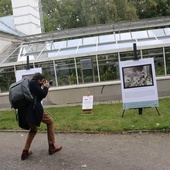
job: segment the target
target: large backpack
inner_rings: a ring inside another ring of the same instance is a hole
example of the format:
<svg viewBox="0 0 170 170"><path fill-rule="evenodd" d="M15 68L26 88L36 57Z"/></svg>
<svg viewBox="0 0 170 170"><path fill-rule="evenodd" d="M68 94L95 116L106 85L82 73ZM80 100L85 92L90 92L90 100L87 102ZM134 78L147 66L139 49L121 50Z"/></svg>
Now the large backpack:
<svg viewBox="0 0 170 170"><path fill-rule="evenodd" d="M19 108L23 108L27 105L35 101L34 100L34 99L30 91L30 87L29 84L30 80L28 78L24 78L19 81L15 83L11 84L11 86L9 88L9 99L11 106L11 108L17 109Z"/></svg>

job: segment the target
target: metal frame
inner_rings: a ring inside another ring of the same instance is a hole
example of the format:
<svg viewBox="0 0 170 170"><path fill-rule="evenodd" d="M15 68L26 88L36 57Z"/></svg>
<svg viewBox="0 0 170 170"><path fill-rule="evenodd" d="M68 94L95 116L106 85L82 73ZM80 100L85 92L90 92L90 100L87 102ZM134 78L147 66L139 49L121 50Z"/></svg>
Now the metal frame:
<svg viewBox="0 0 170 170"><path fill-rule="evenodd" d="M147 19L141 20L137 20L129 22L120 22L118 23L101 25L88 27L78 28L63 30L47 33L38 34L19 37L11 35L4 33L3 35L6 37L10 36L9 37L13 43L10 47L14 49L10 51L7 50L6 53L3 53L3 57L0 53L0 67L8 64L12 64L12 63L7 63L9 58L11 57L15 58L19 57L16 54L12 56L15 52L16 50L25 46L32 46L32 48L29 48L25 54L26 55L35 55L36 57L34 61L32 62L41 61L52 60L70 57L70 56L75 57L83 56L81 54L77 54L78 49L81 47L79 43L75 48L75 53L65 57L61 56L56 57L52 58L46 58L41 57L41 55L46 54L50 52L56 52L58 53L65 48L63 48L47 50L48 43L49 44L53 45L53 43L65 40L66 41L70 40L71 39L83 38L91 36L91 37L95 36L99 36L103 34L114 34L116 38L116 34L129 32L132 38L132 31L141 30L146 30L147 31L152 28L169 27L170 25L170 17L163 17L159 18ZM139 39L123 40L117 40L115 37L115 42L118 46L120 42L123 43L133 41L130 43L139 42ZM166 35L162 37L156 37L156 36L149 38L146 40L153 39L156 41L163 38L170 38L170 34L169 36ZM113 52L113 48L111 51L103 51L103 53L107 52L105 53ZM96 50L100 42L96 42ZM90 53L86 53L88 54L83 54L86 55L90 55ZM92 53L91 53L91 55L96 55ZM17 62L18 65L21 62ZM64 49L68 49L70 48L66 48ZM16 64L16 62L13 63L14 64ZM32 49L32 51L29 50ZM141 38L140 41L142 40Z"/></svg>

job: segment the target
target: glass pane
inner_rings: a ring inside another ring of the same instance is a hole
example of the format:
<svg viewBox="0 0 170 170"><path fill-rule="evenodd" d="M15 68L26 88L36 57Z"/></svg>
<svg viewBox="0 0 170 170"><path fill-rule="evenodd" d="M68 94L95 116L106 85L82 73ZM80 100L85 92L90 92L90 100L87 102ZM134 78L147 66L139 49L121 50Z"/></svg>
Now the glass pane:
<svg viewBox="0 0 170 170"><path fill-rule="evenodd" d="M76 39L74 40L68 40L67 47L75 47L83 45L82 44L82 39Z"/></svg>
<svg viewBox="0 0 170 170"><path fill-rule="evenodd" d="M148 38L148 36L147 31L140 31L136 32L132 32L132 38L135 39L141 39Z"/></svg>
<svg viewBox="0 0 170 170"><path fill-rule="evenodd" d="M26 70L27 69L27 65L26 64L24 65L16 65L16 70ZM33 68L33 64L29 64L29 67L30 69Z"/></svg>
<svg viewBox="0 0 170 170"><path fill-rule="evenodd" d="M126 42L122 41L123 42L119 41L118 44L119 51L121 49L125 49L125 50L129 48L133 48L133 43L135 43L135 41L130 41Z"/></svg>
<svg viewBox="0 0 170 170"><path fill-rule="evenodd" d="M159 43L160 45L160 41L159 41L154 38L151 39L147 39L143 40L142 38L142 40L138 40L138 46L142 47L143 49L145 47L146 49L146 47L151 45L151 43L153 47L155 45L156 47Z"/></svg>
<svg viewBox="0 0 170 170"><path fill-rule="evenodd" d="M166 62L167 74L170 74L170 47L166 47L168 48L165 48L165 56Z"/></svg>
<svg viewBox="0 0 170 170"><path fill-rule="evenodd" d="M97 51L103 51L117 49L118 47L118 45L114 43L115 44L99 44L98 48L97 46Z"/></svg>
<svg viewBox="0 0 170 170"><path fill-rule="evenodd" d="M94 52L95 52L97 48L95 47L97 46L83 46L79 47L79 48L77 52L77 54L85 53Z"/></svg>
<svg viewBox="0 0 170 170"><path fill-rule="evenodd" d="M72 55L76 53L77 48L73 48L69 49L70 48L66 49L62 49L58 52L57 52L55 56L59 56Z"/></svg>
<svg viewBox="0 0 170 170"><path fill-rule="evenodd" d="M42 74L45 76L46 80L50 81L51 79L52 81L52 85L50 86L56 86L56 81L55 77L54 68L52 61L51 62L37 63L35 63L35 68L42 68Z"/></svg>
<svg viewBox="0 0 170 170"><path fill-rule="evenodd" d="M165 33L166 35L170 35L170 28L164 28Z"/></svg>
<svg viewBox="0 0 170 170"><path fill-rule="evenodd" d="M57 76L58 86L62 86L67 85L77 84L76 73L74 59L68 59L66 60L61 60L55 61L56 72Z"/></svg>
<svg viewBox="0 0 170 170"><path fill-rule="evenodd" d="M132 33L121 33L120 36L120 40L131 40L132 39L131 34Z"/></svg>
<svg viewBox="0 0 170 170"><path fill-rule="evenodd" d="M132 51L128 52L121 52L120 55L120 60L123 61L130 60L134 60L134 52ZM137 51L137 58L140 59L141 57L140 51L138 49Z"/></svg>
<svg viewBox="0 0 170 170"><path fill-rule="evenodd" d="M163 29L156 29L154 30L148 30L149 37L156 37L165 36L164 31Z"/></svg>
<svg viewBox="0 0 170 170"><path fill-rule="evenodd" d="M97 44L98 38L99 37L91 37L89 38L83 38L83 45L86 45Z"/></svg>
<svg viewBox="0 0 170 170"><path fill-rule="evenodd" d="M107 54L99 55L98 58L99 68L100 76L100 80L103 81L114 80L119 79L119 69L118 58L118 54L116 53L114 54Z"/></svg>
<svg viewBox="0 0 170 170"><path fill-rule="evenodd" d="M58 41L60 42L55 42L50 45L47 46L47 50L52 50L56 49L57 51L57 49L66 48L67 41Z"/></svg>
<svg viewBox="0 0 170 170"><path fill-rule="evenodd" d="M143 58L151 58L153 57L154 59L155 69L157 77L159 75L165 75L164 59L163 56L163 49L161 48L157 49L153 49L143 50L142 51Z"/></svg>
<svg viewBox="0 0 170 170"><path fill-rule="evenodd" d="M0 92L8 92L9 90L10 85L15 82L16 82L15 74L14 71L14 67L9 67L5 68L1 68L0 71Z"/></svg>
<svg viewBox="0 0 170 170"><path fill-rule="evenodd" d="M115 40L114 34L109 35L99 36L99 43L103 43L114 42Z"/></svg>
<svg viewBox="0 0 170 170"><path fill-rule="evenodd" d="M85 57L77 58L76 61L77 65L78 77L80 85L82 83L86 83L97 82L98 80L97 66L96 61L96 57L94 56L88 56L90 57ZM91 65L90 69L89 67L87 68L83 68L83 64L82 63L86 61L87 60L92 63L89 65Z"/></svg>

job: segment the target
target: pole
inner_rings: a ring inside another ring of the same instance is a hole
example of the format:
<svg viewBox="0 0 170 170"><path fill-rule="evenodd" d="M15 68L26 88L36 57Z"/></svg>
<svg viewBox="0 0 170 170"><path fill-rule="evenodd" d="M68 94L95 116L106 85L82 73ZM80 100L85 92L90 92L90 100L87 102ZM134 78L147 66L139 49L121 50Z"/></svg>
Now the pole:
<svg viewBox="0 0 170 170"><path fill-rule="evenodd" d="M29 70L30 69L29 62L29 56L27 56L27 65L26 70Z"/></svg>
<svg viewBox="0 0 170 170"><path fill-rule="evenodd" d="M138 60L137 51L136 43L134 43L133 46L134 56L134 60ZM138 111L139 115L142 115L143 108L138 108Z"/></svg>
<svg viewBox="0 0 170 170"><path fill-rule="evenodd" d="M134 43L133 46L134 56L134 60L138 60L137 54L137 50L136 43Z"/></svg>

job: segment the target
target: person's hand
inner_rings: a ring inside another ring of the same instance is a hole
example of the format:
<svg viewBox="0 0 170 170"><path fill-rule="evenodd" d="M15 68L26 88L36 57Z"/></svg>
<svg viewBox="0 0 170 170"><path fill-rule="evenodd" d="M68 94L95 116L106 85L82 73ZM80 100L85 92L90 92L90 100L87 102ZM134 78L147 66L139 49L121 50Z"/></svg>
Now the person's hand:
<svg viewBox="0 0 170 170"><path fill-rule="evenodd" d="M49 88L50 86L49 82L47 80L43 82L43 87L45 87Z"/></svg>

